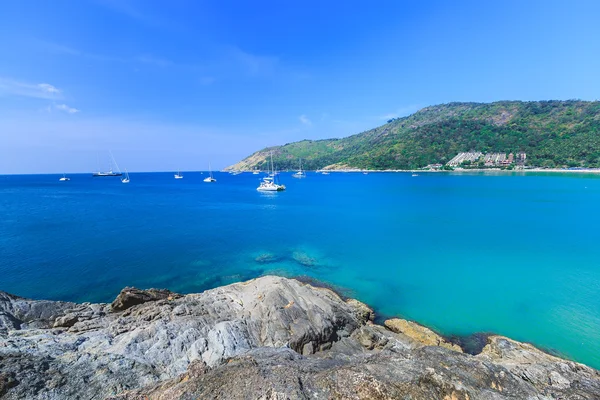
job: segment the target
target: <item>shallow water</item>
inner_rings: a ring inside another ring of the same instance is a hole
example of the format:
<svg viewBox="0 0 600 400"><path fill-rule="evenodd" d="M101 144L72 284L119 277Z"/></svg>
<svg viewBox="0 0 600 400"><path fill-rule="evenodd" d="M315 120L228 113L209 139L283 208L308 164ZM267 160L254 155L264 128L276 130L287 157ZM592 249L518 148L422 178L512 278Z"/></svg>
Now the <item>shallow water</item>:
<svg viewBox="0 0 600 400"><path fill-rule="evenodd" d="M187 173L183 180L175 180L172 173L133 173L127 186L115 178L93 178L89 175L71 175L70 182L61 182L53 175L0 176L0 289L26 297L84 301L111 301L123 286L162 287L181 292L193 292L270 273L291 276L306 275L346 289L346 294L370 304L380 315L397 315L416 320L447 334L463 335L475 332L495 332L535 344L600 369L600 212L600 178L590 175L550 175L436 174L372 173L368 175L347 173L311 174L301 181L282 173L287 192L263 195L255 190L259 177L251 174L232 175L216 173L217 183L202 183L203 174Z"/></svg>

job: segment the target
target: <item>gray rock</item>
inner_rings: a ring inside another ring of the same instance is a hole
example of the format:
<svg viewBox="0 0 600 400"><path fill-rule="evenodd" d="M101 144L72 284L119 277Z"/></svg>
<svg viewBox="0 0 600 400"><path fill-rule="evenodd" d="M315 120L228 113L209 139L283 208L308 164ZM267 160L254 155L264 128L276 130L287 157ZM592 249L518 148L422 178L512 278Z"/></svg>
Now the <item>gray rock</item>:
<svg viewBox="0 0 600 400"><path fill-rule="evenodd" d="M115 300L111 303L111 310L116 312L125 310L135 305L142 304L147 302L167 299L171 299L181 297L181 295L173 293L165 289L154 289L142 290L132 287L125 287L119 294Z"/></svg>
<svg viewBox="0 0 600 400"><path fill-rule="evenodd" d="M217 398L222 399L388 398L411 399L600 399L600 374L591 368L546 354L532 346L493 335L480 355L473 356L436 345L429 345L372 323L373 313L367 306L355 300L344 301L330 290L279 277L269 276L196 294L182 296L166 291L126 288L112 304L83 304L28 300L0 292L0 395L7 399L96 399L100 398L143 399Z"/></svg>

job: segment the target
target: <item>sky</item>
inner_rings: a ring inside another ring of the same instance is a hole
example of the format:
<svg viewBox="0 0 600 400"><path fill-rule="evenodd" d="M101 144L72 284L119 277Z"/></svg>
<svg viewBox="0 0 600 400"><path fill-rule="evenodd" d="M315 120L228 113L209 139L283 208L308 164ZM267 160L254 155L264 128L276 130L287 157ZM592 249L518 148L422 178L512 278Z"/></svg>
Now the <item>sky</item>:
<svg viewBox="0 0 600 400"><path fill-rule="evenodd" d="M348 136L379 126L389 118L408 115L429 105L459 101L489 102L501 100L596 99L600 98L600 2L595 0L443 1L356 1L106 0L5 0L0 3L0 174L87 172L106 166L110 149L121 167L133 171L206 170L210 161L214 169L221 169L264 147L300 140Z"/></svg>

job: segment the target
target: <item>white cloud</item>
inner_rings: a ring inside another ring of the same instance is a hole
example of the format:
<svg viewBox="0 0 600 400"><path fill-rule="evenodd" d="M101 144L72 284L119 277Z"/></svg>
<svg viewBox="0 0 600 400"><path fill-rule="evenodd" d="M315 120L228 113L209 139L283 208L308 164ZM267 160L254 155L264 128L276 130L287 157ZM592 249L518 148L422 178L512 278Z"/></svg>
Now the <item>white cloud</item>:
<svg viewBox="0 0 600 400"><path fill-rule="evenodd" d="M299 116L299 119L301 123L307 126L312 126L312 122L311 121L307 116L303 114L304 115Z"/></svg>
<svg viewBox="0 0 600 400"><path fill-rule="evenodd" d="M28 97L44 99L56 99L61 97L61 90L51 84L43 83L36 84L18 81L6 78L0 78L0 95L4 94L4 95Z"/></svg>
<svg viewBox="0 0 600 400"><path fill-rule="evenodd" d="M59 92L61 91L54 86L46 83L42 83L37 85L43 92L46 92L52 94L56 94L61 93Z"/></svg>
<svg viewBox="0 0 600 400"><path fill-rule="evenodd" d="M79 112L81 111L77 109L69 106L65 104L59 104L55 105L55 108L59 110L64 111L70 114L74 114Z"/></svg>

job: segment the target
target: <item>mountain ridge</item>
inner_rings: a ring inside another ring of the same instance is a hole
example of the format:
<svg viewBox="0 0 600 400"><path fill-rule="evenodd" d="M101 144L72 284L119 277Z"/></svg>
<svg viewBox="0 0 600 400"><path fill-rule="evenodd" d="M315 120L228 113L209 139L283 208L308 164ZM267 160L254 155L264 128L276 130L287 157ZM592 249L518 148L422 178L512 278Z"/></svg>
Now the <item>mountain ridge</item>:
<svg viewBox="0 0 600 400"><path fill-rule="evenodd" d="M419 169L431 164L447 162L458 153L472 151L513 153L526 152L528 165L542 167L600 167L600 101L550 100L545 101L501 101L490 103L456 102L428 106L406 117L389 119L387 123L376 128L342 138L299 141L265 148L254 153L224 170L240 170L267 169L267 159L271 151L277 169L297 169L299 157L306 169L345 169L352 168L382 170L387 169Z"/></svg>

